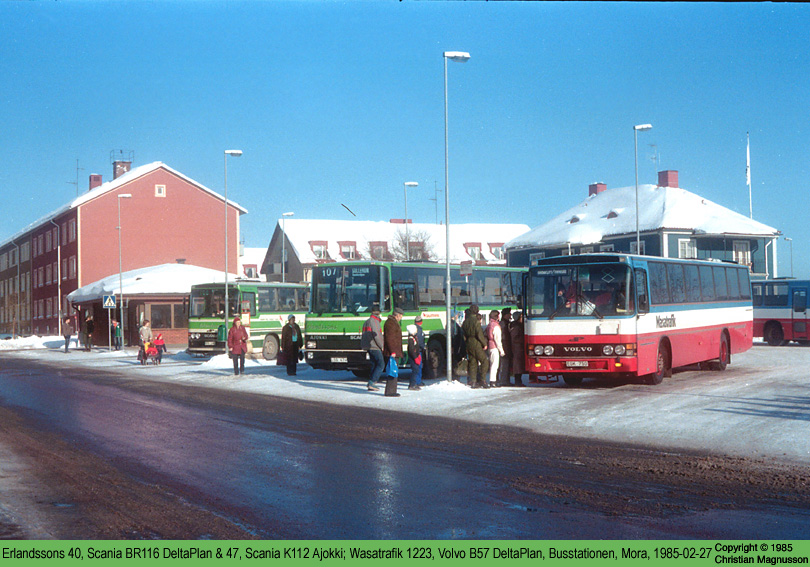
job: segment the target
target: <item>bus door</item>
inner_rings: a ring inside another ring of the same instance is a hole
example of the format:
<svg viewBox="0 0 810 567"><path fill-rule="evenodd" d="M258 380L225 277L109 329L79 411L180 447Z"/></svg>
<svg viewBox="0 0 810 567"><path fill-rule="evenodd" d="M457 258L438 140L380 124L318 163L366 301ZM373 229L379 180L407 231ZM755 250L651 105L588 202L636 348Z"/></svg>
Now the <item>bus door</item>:
<svg viewBox="0 0 810 567"><path fill-rule="evenodd" d="M807 325L808 321L807 308L807 288L794 288L792 294L792 328L794 340L804 340L808 339L808 330Z"/></svg>

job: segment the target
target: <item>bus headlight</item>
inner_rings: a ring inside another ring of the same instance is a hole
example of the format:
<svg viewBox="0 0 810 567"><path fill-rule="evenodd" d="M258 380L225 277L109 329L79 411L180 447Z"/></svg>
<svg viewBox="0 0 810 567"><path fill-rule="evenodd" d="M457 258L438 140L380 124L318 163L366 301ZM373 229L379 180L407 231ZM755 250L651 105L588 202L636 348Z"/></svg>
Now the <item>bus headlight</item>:
<svg viewBox="0 0 810 567"><path fill-rule="evenodd" d="M616 355L621 356L625 354L626 350L625 346L620 344L615 346L614 351Z"/></svg>
<svg viewBox="0 0 810 567"><path fill-rule="evenodd" d="M310 341L306 341L306 343L305 348L308 350L317 348L317 342L313 340L308 340Z"/></svg>
<svg viewBox="0 0 810 567"><path fill-rule="evenodd" d="M541 356L543 353L543 347L539 345L535 345L537 346L534 346L533 351L536 356Z"/></svg>
<svg viewBox="0 0 810 567"><path fill-rule="evenodd" d="M614 347L611 345L604 345L602 351L604 355L609 356L613 355L614 351Z"/></svg>
<svg viewBox="0 0 810 567"><path fill-rule="evenodd" d="M554 347L550 345L546 346L545 346L543 351L546 356L550 356L554 354Z"/></svg>

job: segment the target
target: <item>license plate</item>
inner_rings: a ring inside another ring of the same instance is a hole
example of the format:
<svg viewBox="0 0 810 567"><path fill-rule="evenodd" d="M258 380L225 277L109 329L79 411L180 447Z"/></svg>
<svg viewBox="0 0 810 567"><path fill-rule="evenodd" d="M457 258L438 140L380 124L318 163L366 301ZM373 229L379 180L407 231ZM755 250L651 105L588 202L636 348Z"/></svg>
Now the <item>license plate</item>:
<svg viewBox="0 0 810 567"><path fill-rule="evenodd" d="M584 360L580 361L581 360L568 360L570 361L566 361L566 367L571 367L569 368L578 367L583 367L587 368L588 366L588 361Z"/></svg>
<svg viewBox="0 0 810 567"><path fill-rule="evenodd" d="M332 363L347 363L348 361L347 357L332 357L331 360Z"/></svg>
<svg viewBox="0 0 810 567"><path fill-rule="evenodd" d="M205 344L205 346L213 346L215 345L215 341L207 341L203 344Z"/></svg>

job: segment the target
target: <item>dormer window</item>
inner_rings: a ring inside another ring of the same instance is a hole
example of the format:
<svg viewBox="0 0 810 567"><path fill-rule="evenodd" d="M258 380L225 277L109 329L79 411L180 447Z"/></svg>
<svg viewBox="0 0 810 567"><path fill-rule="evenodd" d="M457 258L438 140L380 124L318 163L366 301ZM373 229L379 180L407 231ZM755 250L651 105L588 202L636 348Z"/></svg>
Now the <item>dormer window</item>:
<svg viewBox="0 0 810 567"><path fill-rule="evenodd" d="M503 247L505 243L500 242L496 243L489 243L490 253L496 258L494 259L500 260L504 259L504 252Z"/></svg>
<svg viewBox="0 0 810 567"><path fill-rule="evenodd" d="M464 245L466 250L468 254L473 260L477 261L482 259L481 250L481 242L476 242L474 243L465 243Z"/></svg>
<svg viewBox="0 0 810 567"><path fill-rule="evenodd" d="M352 260L357 258L356 243L355 241L341 241L337 243L339 244L341 257L348 260Z"/></svg>
<svg viewBox="0 0 810 567"><path fill-rule="evenodd" d="M369 254L372 259L377 260L385 260L388 256L388 243L384 241L369 241Z"/></svg>
<svg viewBox="0 0 810 567"><path fill-rule="evenodd" d="M580 221L580 217L579 217L575 215L568 221L571 225Z"/></svg>
<svg viewBox="0 0 810 567"><path fill-rule="evenodd" d="M329 260L327 241L310 241L309 243L312 251L314 255L317 260Z"/></svg>
<svg viewBox="0 0 810 567"><path fill-rule="evenodd" d="M608 213L607 218L610 219L615 218L619 215L618 214L615 210L612 210Z"/></svg>

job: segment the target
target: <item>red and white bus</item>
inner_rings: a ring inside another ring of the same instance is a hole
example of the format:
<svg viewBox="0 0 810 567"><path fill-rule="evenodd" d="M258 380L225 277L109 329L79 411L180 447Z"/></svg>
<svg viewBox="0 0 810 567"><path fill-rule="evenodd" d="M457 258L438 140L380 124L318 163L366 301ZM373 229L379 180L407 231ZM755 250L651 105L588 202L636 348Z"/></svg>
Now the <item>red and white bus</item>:
<svg viewBox="0 0 810 567"><path fill-rule="evenodd" d="M568 385L578 385L586 377L642 378L645 383L658 384L675 368L700 363L722 371L730 361L732 353L744 352L752 347L753 323L750 279L747 267L716 261L672 259L621 254L601 253L539 259L533 260L527 276L525 331L527 372L535 376L561 376Z"/></svg>
<svg viewBox="0 0 810 567"><path fill-rule="evenodd" d="M807 301L810 280L791 280L772 280L752 282L753 307L754 319L754 336L761 337L771 346L779 346L791 341L796 341L803 344L810 342L810 334L808 330L808 324L810 320L807 309Z"/></svg>

